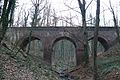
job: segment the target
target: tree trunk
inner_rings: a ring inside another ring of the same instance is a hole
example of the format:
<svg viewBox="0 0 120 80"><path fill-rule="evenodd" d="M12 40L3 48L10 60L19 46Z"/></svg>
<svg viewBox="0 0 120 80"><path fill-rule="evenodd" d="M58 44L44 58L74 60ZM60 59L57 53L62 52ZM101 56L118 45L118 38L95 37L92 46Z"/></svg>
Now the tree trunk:
<svg viewBox="0 0 120 80"><path fill-rule="evenodd" d="M85 0L83 0L83 2L82 4L80 0L78 0L80 11L81 9L82 19L82 24L83 30L84 40L83 45L84 43L84 55L83 59L85 62L85 66L89 61L88 48L88 41L87 36L86 23L86 13L85 4L86 4Z"/></svg>
<svg viewBox="0 0 120 80"><path fill-rule="evenodd" d="M115 13L112 7L111 2L110 0L109 0L111 11L113 16L114 26L116 30L116 32L118 39L119 45L120 43L120 39L119 30L118 23L115 16Z"/></svg>
<svg viewBox="0 0 120 80"><path fill-rule="evenodd" d="M14 10L16 0L6 0L8 1L4 0L3 10L2 11L2 15L0 21L0 45L4 37L8 27L9 21L11 20ZM10 15L10 19L9 17Z"/></svg>
<svg viewBox="0 0 120 80"><path fill-rule="evenodd" d="M96 61L97 55L97 49L98 35L99 26L100 18L99 20L100 8L100 0L97 0L97 4L96 15L96 21L94 35L94 50L93 48L94 57L93 55L94 60L93 58L94 64L93 66L94 70L94 80L97 80L98 76L97 71L97 65Z"/></svg>

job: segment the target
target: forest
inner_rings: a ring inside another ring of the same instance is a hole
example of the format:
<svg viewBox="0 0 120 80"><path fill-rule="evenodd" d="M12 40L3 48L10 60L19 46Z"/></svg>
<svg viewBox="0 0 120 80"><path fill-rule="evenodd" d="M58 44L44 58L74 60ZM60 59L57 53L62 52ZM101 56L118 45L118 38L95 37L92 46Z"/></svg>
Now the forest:
<svg viewBox="0 0 120 80"><path fill-rule="evenodd" d="M110 0L60 0L57 1L53 0L25 0L27 1L19 0L0 0L0 80L120 80L120 39L119 24L120 26L119 13L120 1L118 0L114 1Z"/></svg>

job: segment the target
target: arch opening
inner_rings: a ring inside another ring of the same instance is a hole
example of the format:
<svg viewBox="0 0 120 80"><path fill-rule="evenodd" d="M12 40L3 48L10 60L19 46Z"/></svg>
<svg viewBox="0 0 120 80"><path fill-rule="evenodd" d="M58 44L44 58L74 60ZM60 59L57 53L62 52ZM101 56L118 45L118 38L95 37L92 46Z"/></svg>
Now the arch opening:
<svg viewBox="0 0 120 80"><path fill-rule="evenodd" d="M63 70L70 69L76 66L76 46L74 42L70 39L66 37L62 37L57 39L56 39L53 44L53 48L52 59L52 65L54 69L58 72L65 71Z"/></svg>
<svg viewBox="0 0 120 80"><path fill-rule="evenodd" d="M98 41L103 45L104 49L104 51L107 51L109 47L107 42L104 38L98 37Z"/></svg>
<svg viewBox="0 0 120 80"><path fill-rule="evenodd" d="M104 38L98 37L98 41L97 50L98 55L99 54L108 50L109 47L107 42ZM91 55L92 54L93 42L93 36L91 39L90 38L88 42L89 48L89 54Z"/></svg>
<svg viewBox="0 0 120 80"><path fill-rule="evenodd" d="M38 57L42 59L43 59L43 47L42 43L39 38L35 37L32 36L30 40L29 41L29 37L28 37L23 40L21 45L20 46L26 53L29 49L29 54L33 56Z"/></svg>

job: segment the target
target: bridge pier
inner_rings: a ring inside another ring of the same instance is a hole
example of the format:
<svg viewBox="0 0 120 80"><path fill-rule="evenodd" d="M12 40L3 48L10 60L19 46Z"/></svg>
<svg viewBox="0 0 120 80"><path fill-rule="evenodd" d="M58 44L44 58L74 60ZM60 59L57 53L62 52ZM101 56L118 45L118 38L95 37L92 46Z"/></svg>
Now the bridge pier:
<svg viewBox="0 0 120 80"><path fill-rule="evenodd" d="M44 61L48 62L51 66L52 62L52 49L50 48L44 48L44 54L43 55Z"/></svg>
<svg viewBox="0 0 120 80"><path fill-rule="evenodd" d="M82 47L78 48L76 50L76 66L80 65L82 62L84 54L84 48Z"/></svg>
<svg viewBox="0 0 120 80"><path fill-rule="evenodd" d="M52 65L52 54L53 50L51 46L52 38L51 37L47 37L44 39L44 44L43 42L44 45L44 49L43 56L44 62L45 60L48 64Z"/></svg>
<svg viewBox="0 0 120 80"><path fill-rule="evenodd" d="M84 48L79 48L77 49L76 50L76 66L80 65L82 63L84 52ZM50 64L51 66L52 62L52 51L53 53L52 48L45 48L44 51L44 60Z"/></svg>

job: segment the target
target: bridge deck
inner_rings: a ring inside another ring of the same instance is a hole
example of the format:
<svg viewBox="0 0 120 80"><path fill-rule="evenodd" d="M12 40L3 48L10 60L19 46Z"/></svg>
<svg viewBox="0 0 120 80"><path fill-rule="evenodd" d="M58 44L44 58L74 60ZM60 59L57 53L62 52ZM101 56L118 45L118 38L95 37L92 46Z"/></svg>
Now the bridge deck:
<svg viewBox="0 0 120 80"><path fill-rule="evenodd" d="M55 31L59 30L59 31L67 29L71 29L74 30L72 29L78 30L78 29L82 30L84 28L82 27L71 27L67 26L67 27L58 26L58 27L51 26L49 27L9 27L10 30L10 28L13 29L23 29L36 30L49 31ZM99 31L115 31L115 27L110 26L112 27L105 26L107 27L99 27ZM91 26L87 26L87 30L90 31L94 31L95 27Z"/></svg>

